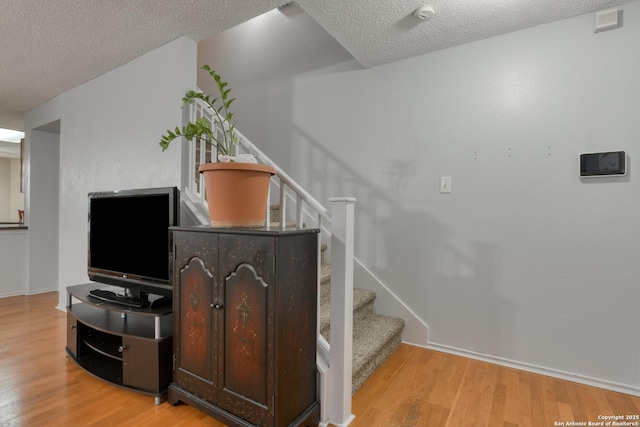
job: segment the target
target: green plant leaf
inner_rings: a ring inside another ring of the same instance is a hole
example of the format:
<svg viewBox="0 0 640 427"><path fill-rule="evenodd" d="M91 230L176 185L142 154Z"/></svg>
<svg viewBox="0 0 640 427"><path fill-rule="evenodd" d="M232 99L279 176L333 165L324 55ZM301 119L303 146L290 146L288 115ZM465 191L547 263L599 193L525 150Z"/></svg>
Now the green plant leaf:
<svg viewBox="0 0 640 427"><path fill-rule="evenodd" d="M215 128L213 128L210 120L205 117L200 118L181 127L176 127L174 131L169 130L161 138L160 144L164 152L172 141L183 136L186 140L191 141L195 138L202 140L216 147L220 154L229 154L232 144L238 144L238 137L235 130L235 126L231 121L234 115L229 109L235 98L228 99L231 90L228 86L228 82L223 81L220 75L208 65L203 65L202 69L208 72L214 81L220 97L213 97L196 90L187 90L182 100L181 108L194 103L196 99L200 99L210 107L214 116Z"/></svg>

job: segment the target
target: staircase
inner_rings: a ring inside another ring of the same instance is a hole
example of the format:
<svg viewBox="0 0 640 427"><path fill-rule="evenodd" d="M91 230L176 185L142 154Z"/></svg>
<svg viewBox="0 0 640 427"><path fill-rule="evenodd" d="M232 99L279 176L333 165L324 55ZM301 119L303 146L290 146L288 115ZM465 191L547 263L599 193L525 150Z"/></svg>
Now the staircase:
<svg viewBox="0 0 640 427"><path fill-rule="evenodd" d="M353 366L352 393L355 393L399 345L401 341L401 333L404 326L404 320L397 318L375 314L374 310L375 292L359 288L354 288L353 315ZM321 301L320 320L320 333L330 343L330 265L322 267L320 297Z"/></svg>
<svg viewBox="0 0 640 427"><path fill-rule="evenodd" d="M235 154L252 153L260 162L275 167L276 173L271 179L270 204L264 225L274 228L316 228L320 230L318 267L321 273L319 280L319 302L318 349L317 358L321 407L321 425L347 426L353 419L351 412L351 396L399 345L405 324L402 319L376 314L374 308L376 293L353 285L353 274L357 262L354 257L354 207L356 200L350 197L340 197L329 199L331 211L323 206L241 134L236 130L239 141ZM197 173L197 166L217 156L204 140L194 141L187 146L186 176L190 177L183 187L181 202L185 219L194 224L207 224L209 220L204 199L204 189ZM190 121L205 118L217 127L216 116L205 103L197 101L190 107ZM380 283L369 271L359 278L368 282L367 287L376 289ZM334 343L330 345L332 323L334 330L333 337ZM405 309L396 313L411 316ZM385 294L385 301L389 304L389 295ZM413 330L413 323L408 323L409 329ZM325 251L329 261L325 262Z"/></svg>
<svg viewBox="0 0 640 427"><path fill-rule="evenodd" d="M398 318L375 314L374 307L376 293L372 291L355 287L353 294L353 355L352 364L353 368L352 387L352 393L355 393L401 343L401 335L404 325L404 321ZM328 247L324 243L321 247L320 309L319 317L320 327L320 334L330 343L330 293L331 270L330 265L325 262L326 257L324 255ZM279 206L273 204L270 209L271 226L278 227L281 221ZM289 226L295 227L295 222L288 222Z"/></svg>

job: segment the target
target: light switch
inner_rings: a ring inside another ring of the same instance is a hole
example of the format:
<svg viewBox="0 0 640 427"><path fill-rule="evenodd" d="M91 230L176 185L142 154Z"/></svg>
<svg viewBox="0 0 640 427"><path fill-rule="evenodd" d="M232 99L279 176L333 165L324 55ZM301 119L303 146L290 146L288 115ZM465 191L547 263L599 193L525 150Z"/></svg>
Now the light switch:
<svg viewBox="0 0 640 427"><path fill-rule="evenodd" d="M451 186L452 180L451 182L451 177L440 177L440 192L441 194L446 193L451 193Z"/></svg>

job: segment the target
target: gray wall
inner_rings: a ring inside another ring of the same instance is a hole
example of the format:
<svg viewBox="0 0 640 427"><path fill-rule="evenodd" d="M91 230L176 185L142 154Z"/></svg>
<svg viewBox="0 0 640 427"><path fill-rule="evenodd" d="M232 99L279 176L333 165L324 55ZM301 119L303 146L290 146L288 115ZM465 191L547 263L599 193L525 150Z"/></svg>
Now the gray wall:
<svg viewBox="0 0 640 427"><path fill-rule="evenodd" d="M60 205L59 200L61 192L59 184L60 168L60 134L30 130L29 134L31 143L29 147L29 181L30 195L28 208L26 214L30 237L29 254L30 263L28 293L34 293L58 289L59 263L61 256L61 250L68 250L59 246Z"/></svg>
<svg viewBox="0 0 640 427"><path fill-rule="evenodd" d="M53 159L50 169L42 172L31 171L31 181L26 195L30 229L30 271L41 271L43 280L53 262L59 273L50 275L49 282L60 288L60 304L66 301L66 286L87 282L87 193L93 191L172 186L180 186L181 149L176 146L163 153L158 145L159 138L168 128L180 124L182 120L181 99L186 89L195 86L196 43L182 38L163 46L27 112L25 116L25 127L27 134L28 155L35 160L43 132L31 132L36 128L60 120L59 149L59 162ZM45 194L51 180L55 182L60 196L53 201ZM57 255L53 251L37 252L36 247L58 247ZM36 230L36 223L41 225L41 230L56 230L55 234ZM42 283L33 283L33 277L31 286L48 286Z"/></svg>
<svg viewBox="0 0 640 427"><path fill-rule="evenodd" d="M240 27L199 44L199 64L209 63L229 81L238 99L235 104L239 129L322 202L331 196L357 196L357 257L428 324L432 347L543 371L640 394L640 318L637 314L640 297L640 186L635 165L640 159L640 54L640 3L624 5L624 27L594 35L592 14L540 26L371 69L364 70L330 38L322 45L283 55L278 40L265 39L263 34L251 44L251 34ZM582 151L625 150L629 154L630 172L626 178L581 181L578 176L578 156ZM452 194L438 194L440 176L452 176ZM250 61L260 51L260 60Z"/></svg>
<svg viewBox="0 0 640 427"><path fill-rule="evenodd" d="M0 272L0 298L15 295L23 295L28 293L28 280L29 276L28 267L28 235L26 230L22 229L0 231Z"/></svg>
<svg viewBox="0 0 640 427"><path fill-rule="evenodd" d="M12 110L4 109L0 109L0 127L10 129L24 131L24 119L23 114Z"/></svg>

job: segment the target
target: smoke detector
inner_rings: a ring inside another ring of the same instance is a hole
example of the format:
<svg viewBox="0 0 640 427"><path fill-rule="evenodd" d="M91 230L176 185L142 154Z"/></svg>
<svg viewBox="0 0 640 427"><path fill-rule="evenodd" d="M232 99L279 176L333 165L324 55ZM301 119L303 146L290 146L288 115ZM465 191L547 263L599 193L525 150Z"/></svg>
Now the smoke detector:
<svg viewBox="0 0 640 427"><path fill-rule="evenodd" d="M429 20L434 17L435 11L433 7L434 6L424 5L420 7L419 7L413 12L413 16L418 19L425 21Z"/></svg>

